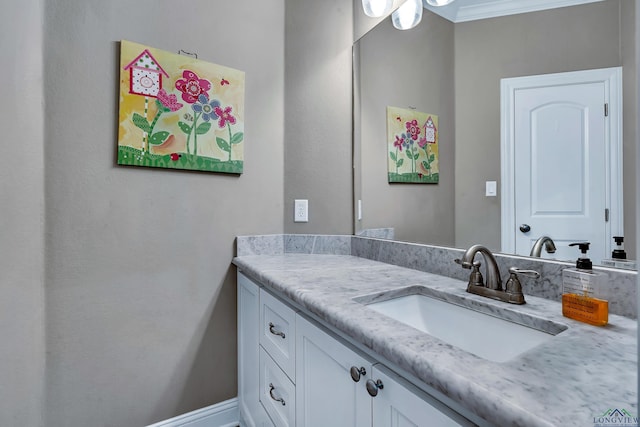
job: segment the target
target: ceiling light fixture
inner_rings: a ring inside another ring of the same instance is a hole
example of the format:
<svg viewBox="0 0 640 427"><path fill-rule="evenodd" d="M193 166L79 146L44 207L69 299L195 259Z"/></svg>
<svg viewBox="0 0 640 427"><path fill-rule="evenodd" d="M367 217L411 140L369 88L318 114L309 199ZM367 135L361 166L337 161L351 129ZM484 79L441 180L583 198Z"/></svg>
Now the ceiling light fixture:
<svg viewBox="0 0 640 427"><path fill-rule="evenodd" d="M393 26L398 29L403 30L411 29L418 25L422 18L423 7L422 0L408 0L397 9L397 10L393 12L392 17Z"/></svg>
<svg viewBox="0 0 640 427"><path fill-rule="evenodd" d="M393 0L362 0L362 4L365 14L370 17L376 18L386 16L391 10L393 6Z"/></svg>

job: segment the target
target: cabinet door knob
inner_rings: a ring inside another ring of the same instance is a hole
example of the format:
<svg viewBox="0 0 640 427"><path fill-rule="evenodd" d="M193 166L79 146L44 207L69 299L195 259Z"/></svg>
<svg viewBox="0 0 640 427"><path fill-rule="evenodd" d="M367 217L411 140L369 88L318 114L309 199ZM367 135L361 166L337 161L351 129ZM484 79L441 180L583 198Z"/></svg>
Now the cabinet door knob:
<svg viewBox="0 0 640 427"><path fill-rule="evenodd" d="M370 379L366 381L366 388L369 394L373 397L377 396L379 390L384 388L382 381L379 378L378 380L374 382L374 381Z"/></svg>
<svg viewBox="0 0 640 427"><path fill-rule="evenodd" d="M283 332L275 330L275 326L271 321L269 324L269 332L275 335L280 336L284 339L285 338L285 334Z"/></svg>
<svg viewBox="0 0 640 427"><path fill-rule="evenodd" d="M365 376L366 374L366 369L363 367L357 368L359 367L353 366L350 369L350 375L354 382L358 382L361 378L361 376Z"/></svg>
<svg viewBox="0 0 640 427"><path fill-rule="evenodd" d="M284 405L285 407L285 402L283 398L276 398L273 393L273 392L275 388L271 382L269 385L270 388L269 391L270 396L273 400L281 403L283 407Z"/></svg>

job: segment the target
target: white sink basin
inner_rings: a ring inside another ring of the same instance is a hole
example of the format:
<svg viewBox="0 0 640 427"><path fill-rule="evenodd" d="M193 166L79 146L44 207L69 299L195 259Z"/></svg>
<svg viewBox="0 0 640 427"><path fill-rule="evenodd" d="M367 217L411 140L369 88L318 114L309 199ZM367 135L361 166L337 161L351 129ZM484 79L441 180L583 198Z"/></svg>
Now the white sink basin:
<svg viewBox="0 0 640 427"><path fill-rule="evenodd" d="M366 304L369 308L440 339L452 345L486 359L497 362L505 362L545 342L565 328L561 327L550 333L519 324L461 306L420 294L410 294L383 301Z"/></svg>

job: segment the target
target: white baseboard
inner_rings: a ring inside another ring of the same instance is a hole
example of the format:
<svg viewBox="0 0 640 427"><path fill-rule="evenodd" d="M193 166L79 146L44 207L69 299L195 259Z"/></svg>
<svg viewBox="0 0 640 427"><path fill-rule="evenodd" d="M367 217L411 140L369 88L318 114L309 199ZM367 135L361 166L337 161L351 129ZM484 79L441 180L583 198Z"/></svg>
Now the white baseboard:
<svg viewBox="0 0 640 427"><path fill-rule="evenodd" d="M148 427L235 427L239 426L238 401L236 397L231 399L194 411L163 421L147 426Z"/></svg>

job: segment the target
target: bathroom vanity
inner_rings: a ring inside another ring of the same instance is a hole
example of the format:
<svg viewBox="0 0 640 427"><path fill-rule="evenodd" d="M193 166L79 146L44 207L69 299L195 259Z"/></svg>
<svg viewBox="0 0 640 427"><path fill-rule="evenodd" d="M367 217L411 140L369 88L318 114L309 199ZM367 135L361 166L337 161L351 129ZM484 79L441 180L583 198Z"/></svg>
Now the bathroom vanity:
<svg viewBox="0 0 640 427"><path fill-rule="evenodd" d="M409 422L421 426L489 425L504 426L590 426L610 408L637 415L636 319L613 314L607 327L594 327L562 317L559 301L529 295L525 289L527 304L517 306L466 293L466 281L427 271L429 265L418 270L351 254L380 252L381 241L350 236L297 236L290 239L281 236L238 238L238 256L233 260L238 269L238 339L239 403L242 422L249 426L390 426ZM405 260L417 257L424 245L411 245L400 254Z"/></svg>

